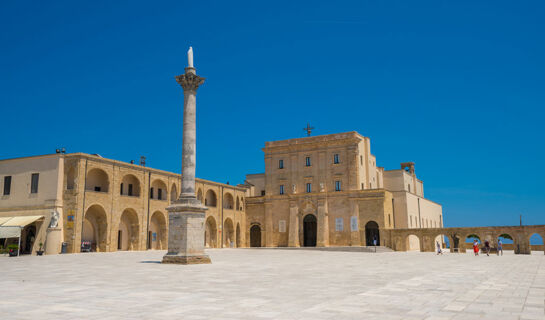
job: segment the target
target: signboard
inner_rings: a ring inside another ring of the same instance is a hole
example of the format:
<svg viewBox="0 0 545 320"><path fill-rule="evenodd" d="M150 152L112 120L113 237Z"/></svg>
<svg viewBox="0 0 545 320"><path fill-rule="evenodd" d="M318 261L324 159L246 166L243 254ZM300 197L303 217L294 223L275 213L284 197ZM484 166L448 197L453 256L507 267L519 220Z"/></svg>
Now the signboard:
<svg viewBox="0 0 545 320"><path fill-rule="evenodd" d="M286 232L286 221L284 220L279 220L279 232Z"/></svg>
<svg viewBox="0 0 545 320"><path fill-rule="evenodd" d="M152 235L152 240L153 242L157 241L157 233L153 232Z"/></svg>
<svg viewBox="0 0 545 320"><path fill-rule="evenodd" d="M356 216L351 216L351 231L358 231L358 217Z"/></svg>
<svg viewBox="0 0 545 320"><path fill-rule="evenodd" d="M73 210L70 210L70 215L67 216L67 228L72 229L74 226L74 219Z"/></svg>
<svg viewBox="0 0 545 320"><path fill-rule="evenodd" d="M335 221L335 230L338 231L343 231L344 227L343 229L343 218L336 218Z"/></svg>

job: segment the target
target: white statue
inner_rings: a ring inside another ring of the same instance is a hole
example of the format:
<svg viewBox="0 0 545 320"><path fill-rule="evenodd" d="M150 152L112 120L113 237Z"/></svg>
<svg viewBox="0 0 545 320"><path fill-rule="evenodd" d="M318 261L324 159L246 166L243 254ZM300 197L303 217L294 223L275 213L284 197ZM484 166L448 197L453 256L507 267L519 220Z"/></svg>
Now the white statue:
<svg viewBox="0 0 545 320"><path fill-rule="evenodd" d="M194 67L193 60L193 51L191 45L187 53L188 57L188 67L192 68Z"/></svg>
<svg viewBox="0 0 545 320"><path fill-rule="evenodd" d="M296 194L296 184L293 184L292 187L292 193L295 194Z"/></svg>
<svg viewBox="0 0 545 320"><path fill-rule="evenodd" d="M320 182L320 192L325 192L325 186L323 182Z"/></svg>
<svg viewBox="0 0 545 320"><path fill-rule="evenodd" d="M59 213L57 211L53 211L51 214L51 218L49 226L49 228L57 228L58 226L59 217Z"/></svg>

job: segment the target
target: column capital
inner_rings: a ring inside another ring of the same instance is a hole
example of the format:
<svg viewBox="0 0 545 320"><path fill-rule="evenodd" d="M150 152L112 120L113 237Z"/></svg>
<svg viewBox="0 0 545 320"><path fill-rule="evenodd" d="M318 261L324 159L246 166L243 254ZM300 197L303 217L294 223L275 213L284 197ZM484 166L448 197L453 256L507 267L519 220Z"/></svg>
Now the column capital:
<svg viewBox="0 0 545 320"><path fill-rule="evenodd" d="M185 92L186 91L195 91L197 90L199 86L203 84L205 80L205 78L196 75L195 70L194 68L186 68L186 73L175 77L176 81L181 85ZM191 69L193 70L188 70Z"/></svg>

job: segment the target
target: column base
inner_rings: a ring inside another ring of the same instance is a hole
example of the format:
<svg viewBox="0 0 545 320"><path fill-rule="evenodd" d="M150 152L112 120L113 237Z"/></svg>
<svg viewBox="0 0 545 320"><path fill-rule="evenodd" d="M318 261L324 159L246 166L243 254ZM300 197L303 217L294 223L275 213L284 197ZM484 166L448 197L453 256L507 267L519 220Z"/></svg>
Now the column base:
<svg viewBox="0 0 545 320"><path fill-rule="evenodd" d="M171 255L165 255L163 258L162 263L165 264L179 264L183 265L196 264L211 264L211 260L208 255L204 254L204 255L189 256Z"/></svg>

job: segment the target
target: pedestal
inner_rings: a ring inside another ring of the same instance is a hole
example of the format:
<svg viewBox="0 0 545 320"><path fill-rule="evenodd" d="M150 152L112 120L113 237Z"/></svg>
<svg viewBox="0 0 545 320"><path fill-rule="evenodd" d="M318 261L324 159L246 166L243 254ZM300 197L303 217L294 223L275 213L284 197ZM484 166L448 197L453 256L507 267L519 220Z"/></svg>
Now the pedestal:
<svg viewBox="0 0 545 320"><path fill-rule="evenodd" d="M209 256L204 253L204 225L206 208L195 197L189 197L180 199L167 208L169 216L168 252L163 258L162 263L175 264L207 264L211 263Z"/></svg>
<svg viewBox="0 0 545 320"><path fill-rule="evenodd" d="M46 233L45 248L45 253L46 255L53 254L58 254L61 252L62 238L63 236L62 229L58 227L56 228L48 228Z"/></svg>

